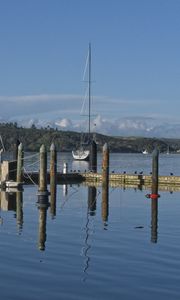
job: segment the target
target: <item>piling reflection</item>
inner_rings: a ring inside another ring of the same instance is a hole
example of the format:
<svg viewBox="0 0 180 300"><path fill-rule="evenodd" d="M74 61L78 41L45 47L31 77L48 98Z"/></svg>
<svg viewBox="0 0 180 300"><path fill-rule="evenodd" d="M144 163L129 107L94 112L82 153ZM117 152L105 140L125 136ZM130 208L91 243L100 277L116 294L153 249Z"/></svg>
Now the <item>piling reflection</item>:
<svg viewBox="0 0 180 300"><path fill-rule="evenodd" d="M21 233L23 226L23 192L16 189L16 191L12 190L7 192L8 191L1 191L0 194L0 209L3 211L14 211L17 224L17 226L19 234Z"/></svg>
<svg viewBox="0 0 180 300"><path fill-rule="evenodd" d="M108 217L109 213L109 188L108 184L103 186L102 187L102 206L101 204L102 212L101 210L102 218L103 223L104 221L104 226L107 226Z"/></svg>
<svg viewBox="0 0 180 300"><path fill-rule="evenodd" d="M48 198L46 197L43 198L45 199L40 199L42 200L38 202L39 216L39 237L38 246L39 250L43 251L45 250L46 234L46 224L47 214L47 210L49 206Z"/></svg>
<svg viewBox="0 0 180 300"><path fill-rule="evenodd" d="M17 226L20 234L21 230L22 232L23 224L23 192L21 191L17 191L16 194L16 216Z"/></svg>
<svg viewBox="0 0 180 300"><path fill-rule="evenodd" d="M96 196L97 192L96 188L97 187L92 186L88 187L88 209L91 216L94 216L96 213Z"/></svg>
<svg viewBox="0 0 180 300"><path fill-rule="evenodd" d="M158 226L158 199L151 199L151 242L153 243L157 243L158 235L158 230L157 232Z"/></svg>
<svg viewBox="0 0 180 300"><path fill-rule="evenodd" d="M50 212L53 219L56 215L56 201L57 189L56 184L53 186L51 186L50 193Z"/></svg>
<svg viewBox="0 0 180 300"><path fill-rule="evenodd" d="M84 273L86 273L89 267L90 261L90 254L92 233L92 229L93 219L96 215L98 205L97 204L97 188L94 186L88 186L86 191L87 195L86 201L87 205L86 220L85 224L83 248L84 266ZM56 215L56 186L55 189L51 191L50 200L50 206L48 200L47 194L44 198L43 194L39 196L38 201L39 222L38 231L38 246L39 250L44 251L46 242L46 228L47 212L49 205L52 217ZM23 207L23 192L16 190L16 192L11 192L1 191L0 196L0 209L4 211L12 210L15 212L16 222L19 233L21 233L23 226L24 222ZM151 224L150 239L153 244L158 242L158 186L152 186L151 190L151 194L148 194L150 199L147 201L151 201ZM103 184L102 187L101 212L101 218L105 229L107 229L109 214L109 184ZM67 198L66 198L62 206L64 206L67 202ZM76 189L73 187L76 193L77 191L77 187ZM70 186L67 187L71 190Z"/></svg>
<svg viewBox="0 0 180 300"><path fill-rule="evenodd" d="M14 192L10 192L10 193L5 191L1 191L1 210L6 211L13 210L11 211L16 211L16 193Z"/></svg>

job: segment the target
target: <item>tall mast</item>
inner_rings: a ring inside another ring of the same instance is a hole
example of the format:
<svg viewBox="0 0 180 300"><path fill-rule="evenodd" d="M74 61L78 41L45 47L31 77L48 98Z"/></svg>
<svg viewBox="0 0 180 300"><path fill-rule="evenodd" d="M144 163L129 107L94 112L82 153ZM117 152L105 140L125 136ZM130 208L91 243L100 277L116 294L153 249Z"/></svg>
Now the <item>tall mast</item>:
<svg viewBox="0 0 180 300"><path fill-rule="evenodd" d="M91 45L89 42L89 58L88 56L89 60L89 72L88 77L90 78L88 78L89 94L89 100L88 98L89 104L89 131L88 129L89 134L89 138L90 138L91 126Z"/></svg>

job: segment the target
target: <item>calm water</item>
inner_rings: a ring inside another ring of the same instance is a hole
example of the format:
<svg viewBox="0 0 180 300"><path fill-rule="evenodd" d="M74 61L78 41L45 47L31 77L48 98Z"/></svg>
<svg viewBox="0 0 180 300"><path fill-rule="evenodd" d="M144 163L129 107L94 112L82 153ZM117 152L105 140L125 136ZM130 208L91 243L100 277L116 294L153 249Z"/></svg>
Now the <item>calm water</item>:
<svg viewBox="0 0 180 300"><path fill-rule="evenodd" d="M104 205L102 187L90 187L74 185L70 186L57 185L57 192L56 207L42 208L37 207L37 186L33 185L24 187L23 193L1 194L0 234L1 238L0 249L0 283L1 299L19 299L44 299L104 299L139 299L179 299L180 293L180 193L160 192L161 196L156 203L144 196L151 191L128 189L124 190L120 188L109 188L109 202L108 207ZM147 174L151 169L151 157L142 155L116 154L111 156L111 170L142 171ZM171 171L180 176L180 155L165 155L160 158L160 174L167 174ZM75 167L69 155L59 154L58 162L60 169L64 160L69 162L69 168ZM35 157L26 163L26 168L35 167L36 161ZM79 169L87 166L78 164ZM99 169L101 159L99 156Z"/></svg>
<svg viewBox="0 0 180 300"><path fill-rule="evenodd" d="M151 170L152 166L152 158L151 154L146 155L140 154L120 153L122 154L116 153L110 154L110 172L113 171L121 173L125 171L128 173L134 173L135 171L139 172L143 172L148 175ZM160 175L169 175L172 171L176 175L180 176L180 154L159 154L159 171ZM58 158L57 163L58 171L62 171L64 162L68 164L69 171L75 171L82 170L80 171L88 170L88 162L83 162L73 161L71 153L58 153ZM25 156L25 167L29 170L38 170L39 168L38 161L39 163L39 153L34 154L28 153ZM102 161L101 154L98 154L97 165L98 169L101 173L101 165Z"/></svg>

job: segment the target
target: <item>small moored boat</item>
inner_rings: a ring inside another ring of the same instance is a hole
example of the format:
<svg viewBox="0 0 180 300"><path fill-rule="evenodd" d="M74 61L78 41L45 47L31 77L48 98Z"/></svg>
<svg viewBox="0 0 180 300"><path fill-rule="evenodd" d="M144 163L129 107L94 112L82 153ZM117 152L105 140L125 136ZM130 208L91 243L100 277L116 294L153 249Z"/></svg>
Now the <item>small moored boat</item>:
<svg viewBox="0 0 180 300"><path fill-rule="evenodd" d="M144 154L148 154L148 152L145 148L142 152Z"/></svg>
<svg viewBox="0 0 180 300"><path fill-rule="evenodd" d="M73 158L76 160L84 160L82 161L86 160L89 160L89 156L90 152L89 150L79 149L72 151Z"/></svg>

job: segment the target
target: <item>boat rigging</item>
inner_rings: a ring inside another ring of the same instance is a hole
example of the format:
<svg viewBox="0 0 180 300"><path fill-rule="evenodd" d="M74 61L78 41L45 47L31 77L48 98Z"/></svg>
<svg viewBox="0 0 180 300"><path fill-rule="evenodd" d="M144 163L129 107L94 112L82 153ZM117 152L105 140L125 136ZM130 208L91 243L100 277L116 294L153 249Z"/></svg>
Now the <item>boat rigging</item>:
<svg viewBox="0 0 180 300"><path fill-rule="evenodd" d="M91 44L89 43L88 55L85 69L84 74L84 78L85 76L85 75L87 67L88 67L88 114L85 116L88 116L88 136L87 141L83 141L81 140L80 146L77 150L73 150L72 153L73 158L76 160L89 160L89 157L90 153L89 149L85 149L85 145L89 147L90 143L91 137L90 139L91 133L91 81Z"/></svg>

